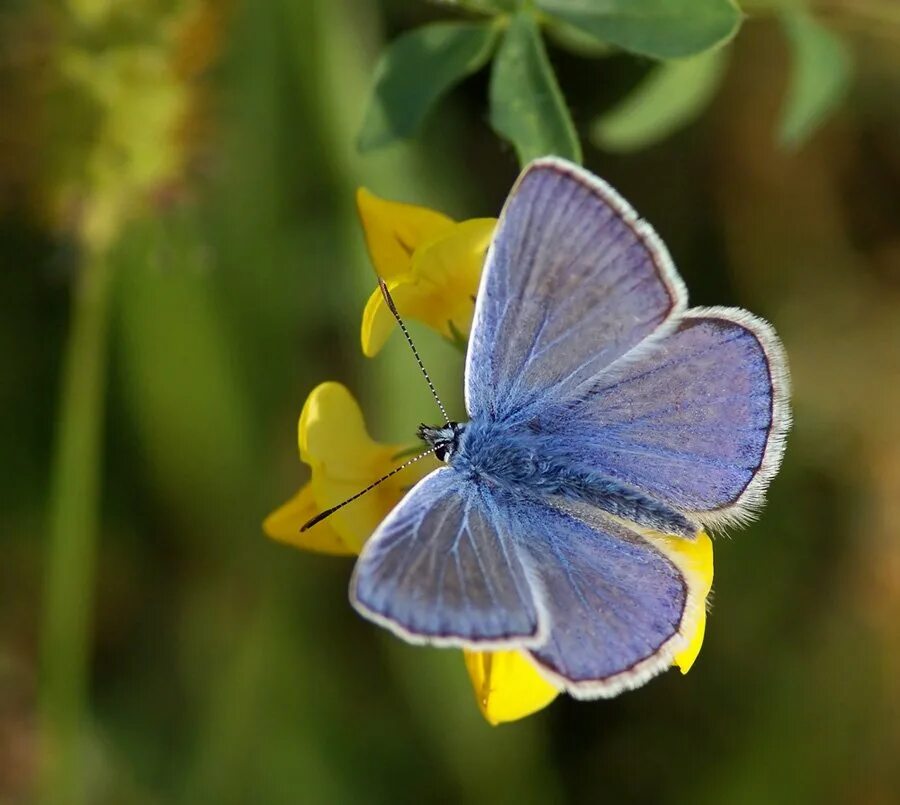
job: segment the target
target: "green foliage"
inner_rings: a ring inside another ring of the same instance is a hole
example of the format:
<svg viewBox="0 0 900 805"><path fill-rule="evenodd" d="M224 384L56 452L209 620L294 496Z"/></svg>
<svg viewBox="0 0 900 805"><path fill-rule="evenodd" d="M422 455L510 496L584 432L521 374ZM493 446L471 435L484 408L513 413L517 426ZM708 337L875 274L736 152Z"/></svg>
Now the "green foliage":
<svg viewBox="0 0 900 805"><path fill-rule="evenodd" d="M731 0L485 0L463 0L456 5L470 11L494 16L494 22L462 23L435 23L399 37L384 53L376 70L372 94L357 144L360 151L372 150L412 136L436 102L464 77L482 68L492 56L499 28L506 28L493 68L490 85L490 121L496 132L512 142L521 161L551 153L580 161L582 149L543 44L541 26L562 47L581 56L600 57L617 48L658 59L688 57L722 43L734 35L740 23L740 12Z"/></svg>
<svg viewBox="0 0 900 805"><path fill-rule="evenodd" d="M447 22L428 25L402 35L386 49L376 68L373 91L358 140L358 149L363 152L412 136L420 126L430 109L454 85L486 64L493 50L497 32L496 26L486 23L467 23Z"/></svg>
<svg viewBox="0 0 900 805"><path fill-rule="evenodd" d="M779 139L784 146L796 148L801 145L835 108L841 100L848 86L850 75L850 58L843 42L834 34L801 9L792 7L781 12L781 20L792 50L793 68L787 95L783 108L779 128Z"/></svg>
<svg viewBox="0 0 900 805"><path fill-rule="evenodd" d="M554 45L577 56L585 58L602 58L613 54L616 50L614 46L599 40L595 37L559 19L555 19L544 28L548 38Z"/></svg>
<svg viewBox="0 0 900 805"><path fill-rule="evenodd" d="M202 258L195 234L196 221L169 221L164 226L154 222L132 229L118 256L121 266L117 291L118 315L116 336L118 357L122 362L123 396L133 418L136 438L145 456L145 470L166 498L184 508L191 507L193 497L211 499L221 494L223 488L237 489L242 468L252 459L252 422L244 388L236 381L235 351L208 273L201 270ZM209 455L216 455L216 474L210 476L207 463ZM181 444L184 448L174 452L165 445ZM234 502L228 497L219 504L226 508ZM159 261L165 260L169 271L160 270ZM165 375L165 384L157 381Z"/></svg>
<svg viewBox="0 0 900 805"><path fill-rule="evenodd" d="M514 16L505 34L493 66L490 85L490 122L496 132L513 143L522 165L539 156L554 154L581 162L581 150L577 135L546 53L535 18L531 14L520 12Z"/></svg>
<svg viewBox="0 0 900 805"><path fill-rule="evenodd" d="M494 20L434 23L399 37L384 53L376 70L373 92L357 142L360 151L369 151L413 136L437 101L461 79L483 68L497 50L490 83L490 121L496 133L512 142L521 162L539 155L554 154L581 161L579 140L542 41L545 33L558 46L584 58L602 58L618 50L663 61L628 98L594 122L590 135L596 146L620 153L651 145L693 121L711 101L721 81L726 57L723 48L739 29L743 15L734 0L460 0L453 5ZM788 147L799 147L840 101L849 81L849 59L843 42L790 0L764 0L753 7L758 14L778 14L792 47L794 67L779 129L779 140ZM496 48L499 31L504 31L500 48Z"/></svg>
<svg viewBox="0 0 900 805"><path fill-rule="evenodd" d="M640 84L619 104L598 119L590 131L593 143L610 151L619 152L633 151L654 144L693 121L705 109L720 86L727 61L726 50L715 49L686 60L667 61L654 68Z"/></svg>
<svg viewBox="0 0 900 805"><path fill-rule="evenodd" d="M536 0L536 5L547 14L564 21L602 42L612 44L631 52L659 59L682 58L696 54L726 41L735 35L740 24L741 14L732 0L597 0Z"/></svg>

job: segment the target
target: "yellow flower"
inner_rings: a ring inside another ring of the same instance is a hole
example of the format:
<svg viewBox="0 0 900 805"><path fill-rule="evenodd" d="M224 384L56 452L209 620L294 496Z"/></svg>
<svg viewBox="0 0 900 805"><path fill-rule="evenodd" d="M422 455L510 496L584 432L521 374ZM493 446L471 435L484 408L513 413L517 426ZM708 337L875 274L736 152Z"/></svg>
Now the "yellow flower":
<svg viewBox="0 0 900 805"><path fill-rule="evenodd" d="M390 471L402 461L403 446L379 444L368 435L360 408L348 390L340 384L327 381L313 390L303 407L298 426L300 458L311 467L312 478L296 495L267 518L263 529L272 538L306 550L346 556L358 554L366 540L411 485L437 466L435 458L423 459L309 531L301 533L299 528L316 514L344 500ZM479 707L488 722L496 724L520 719L547 706L559 692L520 651L489 652L465 651L464 657ZM688 622L693 624L691 641L675 658L674 663L686 674L701 648L705 624L705 603L712 581L712 542L704 532L692 542L655 533L647 537L678 565L687 578L694 611L686 613Z"/></svg>
<svg viewBox="0 0 900 805"><path fill-rule="evenodd" d="M311 480L290 500L270 515L264 522L264 530L271 537L302 549L340 555L356 555L373 531L413 484L437 466L436 459L429 457L417 462L312 529L302 533L299 528L316 514L338 504L378 479L402 462L403 445L385 445L372 440L367 431L360 408L348 390L340 383L326 382L316 387L307 398L298 423L299 458L311 468Z"/></svg>
<svg viewBox="0 0 900 805"><path fill-rule="evenodd" d="M384 200L361 188L357 194L357 205L371 259L377 273L384 279L400 313L406 318L415 319L431 327L452 341L457 342L468 337L484 256L495 228L496 218L473 219L458 223L440 213L421 207ZM384 301L380 289L376 289L368 300L363 316L361 340L363 353L371 358L380 351L396 324Z"/></svg>

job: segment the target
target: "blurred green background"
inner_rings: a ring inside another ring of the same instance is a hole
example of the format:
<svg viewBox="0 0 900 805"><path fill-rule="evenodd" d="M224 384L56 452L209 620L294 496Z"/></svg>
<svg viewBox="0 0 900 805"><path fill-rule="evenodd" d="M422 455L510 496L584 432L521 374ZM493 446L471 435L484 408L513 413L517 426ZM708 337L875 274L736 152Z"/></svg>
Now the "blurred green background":
<svg viewBox="0 0 900 805"><path fill-rule="evenodd" d="M723 88L700 120L657 145L629 154L606 154L586 142L590 123L641 81L651 63L625 54L598 61L551 48L550 54L585 147L586 165L616 186L663 235L697 304L736 304L770 318L785 341L793 370L795 419L784 465L760 522L717 542L714 599L703 652L688 677L674 672L607 703L558 702L525 721L492 729L480 717L459 653L408 647L358 618L346 603L350 561L299 553L262 536L260 521L306 479L296 456L295 421L308 391L323 379L341 380L361 399L375 437L406 442L419 421L434 419L428 392L399 338L372 362L361 357L358 332L362 308L374 282L352 203L356 186L465 217L496 215L519 168L514 154L486 125L487 75L470 77L439 107L416 142L359 157L354 148L374 65L386 40L447 11L418 1L269 0L253 3L135 2L108 24L109 3L85 0L62 5L18 0L0 11L0 445L0 803L30 803L43 788L40 733L46 719L72 725L76 785L90 803L574 802L699 803L894 803L900 801L900 179L900 26L889 0L821 4L852 50L856 77L841 110L801 150L783 150L774 134L788 78L788 50L774 22L750 17L732 46ZM103 55L111 38L143 55L92 80L119 120L105 129L74 87L86 79L69 51ZM454 410L461 411L461 357L438 337L414 327L424 359ZM81 650L87 650L86 701L78 695ZM91 528L95 469L99 526ZM188 7L190 23L172 28L181 6ZM78 644L84 618L89 644Z"/></svg>

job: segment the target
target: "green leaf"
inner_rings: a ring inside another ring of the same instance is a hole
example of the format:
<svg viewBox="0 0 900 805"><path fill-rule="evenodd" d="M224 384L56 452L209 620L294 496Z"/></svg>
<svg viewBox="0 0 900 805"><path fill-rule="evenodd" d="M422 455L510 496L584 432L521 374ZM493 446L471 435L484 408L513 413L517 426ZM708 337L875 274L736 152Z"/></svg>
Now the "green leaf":
<svg viewBox="0 0 900 805"><path fill-rule="evenodd" d="M493 50L498 30L491 22L477 23L442 22L427 25L400 36L385 50L376 67L373 90L356 145L362 153L414 135L431 108L451 87L486 64Z"/></svg>
<svg viewBox="0 0 900 805"><path fill-rule="evenodd" d="M825 119L841 100L849 84L851 66L849 54L843 42L799 7L782 12L781 20L792 50L793 68L779 126L779 139L782 145L795 148L800 146Z"/></svg>
<svg viewBox="0 0 900 805"><path fill-rule="evenodd" d="M629 152L654 144L687 125L700 115L712 99L721 83L727 60L725 49L714 49L690 59L665 62L654 68L647 76L622 102L595 121L591 130L591 139L596 145L610 151Z"/></svg>
<svg viewBox="0 0 900 805"><path fill-rule="evenodd" d="M543 30L549 41L557 46L583 58L601 58L611 55L616 52L616 48L608 43L600 41L595 37L559 19L554 19L551 24L546 25Z"/></svg>
<svg viewBox="0 0 900 805"><path fill-rule="evenodd" d="M581 163L582 158L580 144L573 124L546 53L534 15L519 11L511 19L495 59L490 82L490 121L494 131L514 144L521 165L541 156L553 154Z"/></svg>
<svg viewBox="0 0 900 805"><path fill-rule="evenodd" d="M682 58L694 55L730 39L736 32L742 19L740 11L732 0L536 0L536 6L547 14L575 27L599 40L632 52L660 59Z"/></svg>
<svg viewBox="0 0 900 805"><path fill-rule="evenodd" d="M511 12L515 10L518 0L455 0L444 0L452 5L457 5L462 8L479 13L494 13Z"/></svg>

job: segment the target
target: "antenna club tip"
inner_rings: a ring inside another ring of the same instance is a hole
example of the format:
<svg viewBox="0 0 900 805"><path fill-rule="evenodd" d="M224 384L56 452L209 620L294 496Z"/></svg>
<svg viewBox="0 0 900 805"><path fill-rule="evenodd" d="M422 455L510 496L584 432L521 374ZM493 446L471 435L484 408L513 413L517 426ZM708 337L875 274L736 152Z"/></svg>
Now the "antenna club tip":
<svg viewBox="0 0 900 805"><path fill-rule="evenodd" d="M329 509L318 514L303 524L299 530L299 534L305 532L333 513L334 509Z"/></svg>

